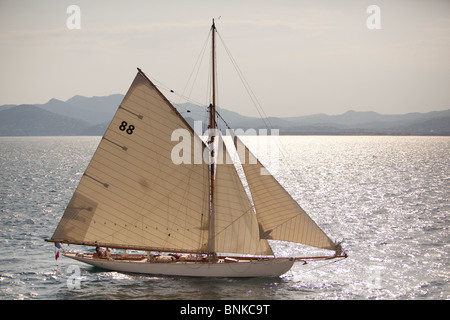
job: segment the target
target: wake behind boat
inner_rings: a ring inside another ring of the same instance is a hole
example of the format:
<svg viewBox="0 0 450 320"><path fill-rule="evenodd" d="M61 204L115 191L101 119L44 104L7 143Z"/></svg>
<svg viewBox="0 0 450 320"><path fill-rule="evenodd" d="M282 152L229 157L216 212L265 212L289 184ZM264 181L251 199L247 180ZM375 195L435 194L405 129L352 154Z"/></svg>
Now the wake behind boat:
<svg viewBox="0 0 450 320"><path fill-rule="evenodd" d="M218 160L229 156L227 147L215 148L217 140L221 138L216 129L215 68L215 35L217 31L214 22L211 28L212 42L212 97L209 109L209 138L204 142L169 101L140 69L111 122L85 172L52 237L46 241L87 246L143 251L147 254L112 254L108 252L84 253L65 252L64 256L99 267L114 271L164 275L215 277L256 277L279 276L288 271L297 259L346 257L340 245L332 241L307 214L249 150L237 136L233 136L251 196L251 202L234 164ZM333 251L332 255L324 257L275 257L268 240L288 241ZM178 147L178 141L173 141L173 133L183 129L186 144L181 153L207 155L207 161L185 161L174 163L171 152Z"/></svg>

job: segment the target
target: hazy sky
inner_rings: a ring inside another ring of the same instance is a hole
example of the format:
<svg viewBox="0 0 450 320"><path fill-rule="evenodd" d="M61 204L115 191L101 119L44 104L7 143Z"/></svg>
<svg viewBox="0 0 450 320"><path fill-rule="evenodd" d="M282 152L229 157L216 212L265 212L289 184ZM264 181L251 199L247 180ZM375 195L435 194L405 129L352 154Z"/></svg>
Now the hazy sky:
<svg viewBox="0 0 450 320"><path fill-rule="evenodd" d="M0 104L45 103L53 97L64 101L75 95L100 96L116 93L126 93L139 67L150 77L181 93L184 89L209 32L212 18L216 18L216 25L220 34L268 116L294 116L318 113L339 114L349 110L389 113L424 112L450 108L450 1L377 0L325 1L278 0L274 1L223 0L195 1L181 0L151 1L131 0L127 1L37 0L0 0ZM258 115L219 41L218 46L219 106L248 115ZM70 30L65 23L71 15L67 13L68 5L77 4L80 9L80 29ZM206 89L192 92L191 99L206 104ZM208 78L206 66L205 73L200 72L196 83L204 88ZM366 9L372 4L380 8L379 20ZM381 29L368 29L368 22L380 22ZM209 64L209 49L204 59L205 64ZM169 96L175 103L176 97Z"/></svg>

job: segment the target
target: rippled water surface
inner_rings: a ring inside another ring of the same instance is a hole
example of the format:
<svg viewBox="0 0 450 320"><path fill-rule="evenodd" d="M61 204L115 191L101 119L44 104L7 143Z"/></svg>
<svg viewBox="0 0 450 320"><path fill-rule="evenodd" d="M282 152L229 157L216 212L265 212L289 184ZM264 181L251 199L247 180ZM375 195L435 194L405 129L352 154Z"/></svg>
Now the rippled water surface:
<svg viewBox="0 0 450 320"><path fill-rule="evenodd" d="M450 137L390 137L282 136L283 156L280 163L269 156L262 160L285 187L331 238L341 241L349 256L346 260L309 263L305 265L298 263L286 274L279 278L245 279L203 279L176 277L158 277L108 272L64 258L54 260L54 245L43 240L51 236L67 204L99 142L100 137L0 137L1 159L0 217L1 221L0 244L0 299L270 299L450 299L449 273L450 177L449 163ZM278 254L302 254L301 248L292 244L272 243ZM72 282L75 275L79 282Z"/></svg>

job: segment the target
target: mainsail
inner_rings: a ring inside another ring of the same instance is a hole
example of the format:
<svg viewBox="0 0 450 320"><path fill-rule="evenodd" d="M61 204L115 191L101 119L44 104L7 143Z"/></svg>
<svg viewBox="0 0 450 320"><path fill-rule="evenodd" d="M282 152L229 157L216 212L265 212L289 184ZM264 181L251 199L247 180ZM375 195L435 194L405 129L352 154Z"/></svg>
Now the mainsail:
<svg viewBox="0 0 450 320"><path fill-rule="evenodd" d="M139 70L129 90L124 98L85 172L52 238L53 241L84 243L90 245L97 243L114 247L140 247L157 250L204 251L207 245L209 193L208 168L207 163L174 164L171 158L171 152L176 142L171 142L171 136L174 130L183 128L192 132L190 136L193 155L195 144L205 145L170 103L143 73Z"/></svg>

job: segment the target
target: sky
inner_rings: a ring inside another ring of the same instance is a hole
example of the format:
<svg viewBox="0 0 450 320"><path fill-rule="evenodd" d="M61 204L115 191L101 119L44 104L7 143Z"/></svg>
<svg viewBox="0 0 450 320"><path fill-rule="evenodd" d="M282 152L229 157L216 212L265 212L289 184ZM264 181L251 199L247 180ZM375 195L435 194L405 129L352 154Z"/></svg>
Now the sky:
<svg viewBox="0 0 450 320"><path fill-rule="evenodd" d="M299 116L319 113L340 114L350 110L397 114L450 109L450 1L446 0L315 0L237 0L208 0L127 1L45 0L0 0L0 104L43 104L54 98L65 101L76 95L91 97L126 93L139 67L152 79L198 103L207 104L209 48L201 55L213 18L220 36L245 78L265 114L278 117ZM217 44L218 86L218 106L250 116L259 114L219 40ZM75 20L73 11L66 12L70 4L79 6L79 20ZM200 56L203 63L197 74L196 63ZM175 103L180 102L178 96L169 97ZM192 79L196 79L195 89L191 91ZM375 4L379 11L368 10ZM71 27L79 21L79 29Z"/></svg>

